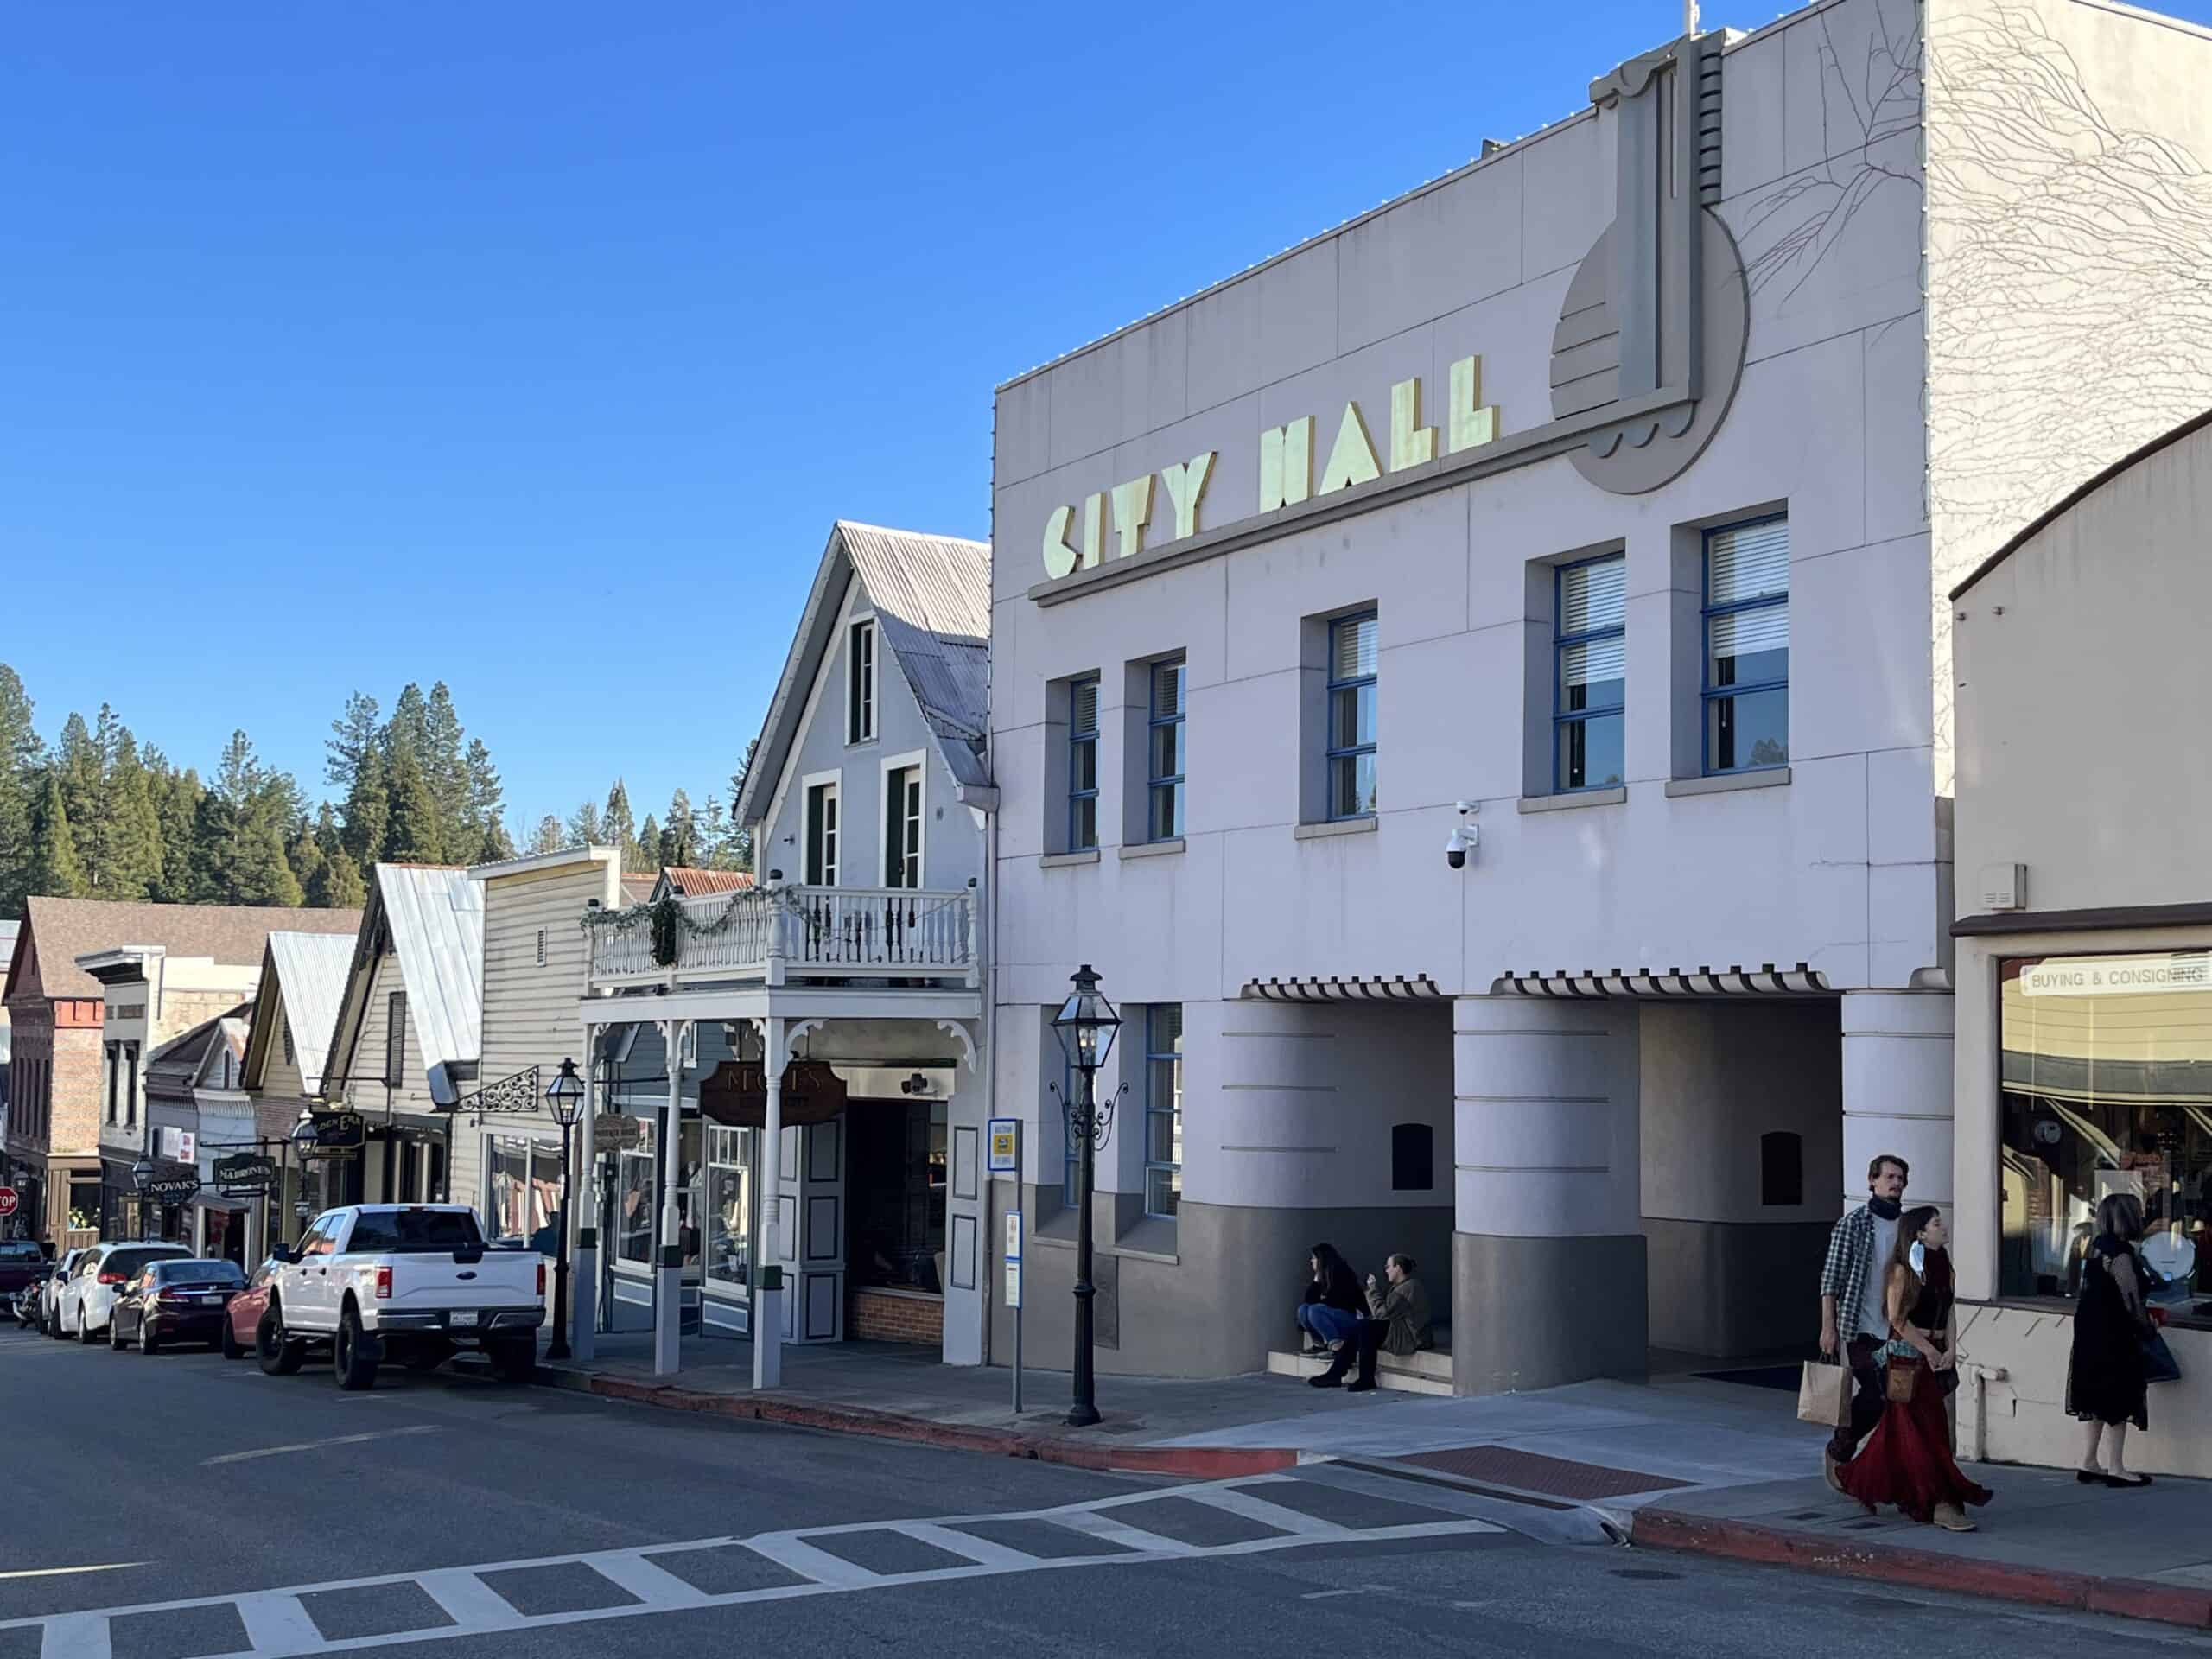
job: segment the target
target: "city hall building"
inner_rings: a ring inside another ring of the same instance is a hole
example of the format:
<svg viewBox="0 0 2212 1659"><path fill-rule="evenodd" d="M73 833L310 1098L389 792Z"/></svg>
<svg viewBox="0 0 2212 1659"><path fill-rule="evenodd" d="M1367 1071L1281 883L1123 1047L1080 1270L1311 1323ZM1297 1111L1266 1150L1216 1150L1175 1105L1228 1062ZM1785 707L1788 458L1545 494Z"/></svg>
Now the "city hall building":
<svg viewBox="0 0 2212 1659"><path fill-rule="evenodd" d="M2210 402L2212 311L2195 276L2212 223L2212 36L2089 0L1833 0L1756 30L1690 35L1603 72L1567 118L1001 388L996 404L989 735L994 774L992 1110L1025 1120L1022 1171L994 1200L1025 1210L1027 1351L1058 1356L1069 1340L1077 1162L1059 1103L1074 1088L1048 1023L1079 963L1093 964L1125 1020L1098 1087L1115 1100L1096 1219L1101 1369L1182 1376L1247 1372L1287 1347L1310 1245L1331 1241L1364 1274L1410 1252L1447 1328L1452 1387L1478 1393L1645 1370L1651 1350L1734 1356L1810 1343L1825 1235L1878 1151L1910 1159L1913 1198L1954 1201L1950 587L2079 481Z"/></svg>

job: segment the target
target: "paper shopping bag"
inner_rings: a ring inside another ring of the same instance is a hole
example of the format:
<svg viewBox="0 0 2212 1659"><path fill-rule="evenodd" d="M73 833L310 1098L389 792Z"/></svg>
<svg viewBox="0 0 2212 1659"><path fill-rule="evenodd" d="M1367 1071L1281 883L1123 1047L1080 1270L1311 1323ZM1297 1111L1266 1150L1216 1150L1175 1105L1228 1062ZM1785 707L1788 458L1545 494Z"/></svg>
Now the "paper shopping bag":
<svg viewBox="0 0 2212 1659"><path fill-rule="evenodd" d="M1809 1360L1803 1364L1797 1411L1798 1419L1834 1429L1849 1421L1852 1379L1848 1368L1839 1363Z"/></svg>

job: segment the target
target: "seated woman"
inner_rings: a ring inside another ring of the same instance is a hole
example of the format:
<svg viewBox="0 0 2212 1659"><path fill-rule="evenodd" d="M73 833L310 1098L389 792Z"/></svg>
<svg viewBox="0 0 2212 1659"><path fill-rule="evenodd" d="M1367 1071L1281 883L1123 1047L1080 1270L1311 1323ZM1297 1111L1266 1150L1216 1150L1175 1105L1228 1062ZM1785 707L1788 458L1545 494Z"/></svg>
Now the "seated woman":
<svg viewBox="0 0 2212 1659"><path fill-rule="evenodd" d="M1841 1488L1872 1513L1880 1503L1895 1503L1908 1517L1954 1531L1975 1530L1963 1507L1987 1504L1993 1493L1967 1478L1953 1459L1945 1399L1956 1383L1955 1363L1947 1344L1954 1288L1946 1227L1934 1205L1908 1210L1900 1219L1896 1245L1885 1270L1885 1306L1892 1338L1877 1351L1876 1362L1894 1382L1881 1418L1857 1454L1837 1471Z"/></svg>
<svg viewBox="0 0 2212 1659"><path fill-rule="evenodd" d="M1350 1343L1357 1337L1358 1325L1367 1309L1353 1270L1332 1245L1324 1243L1314 1245L1308 1259L1312 1280L1300 1300L1296 1316L1300 1329L1313 1339L1306 1351L1311 1357L1325 1353L1340 1343Z"/></svg>

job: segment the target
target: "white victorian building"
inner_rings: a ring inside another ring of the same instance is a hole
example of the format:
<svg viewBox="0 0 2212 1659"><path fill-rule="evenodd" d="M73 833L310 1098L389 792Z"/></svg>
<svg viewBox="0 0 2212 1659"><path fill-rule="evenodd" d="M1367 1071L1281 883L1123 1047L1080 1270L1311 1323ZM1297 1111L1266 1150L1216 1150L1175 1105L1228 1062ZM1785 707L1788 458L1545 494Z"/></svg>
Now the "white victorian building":
<svg viewBox="0 0 2212 1659"><path fill-rule="evenodd" d="M582 1021L593 1060L594 1110L651 1118L616 1158L606 1227L618 1280L652 1272L657 1370L673 1370L688 1309L706 1326L753 1335L756 1380L775 1376L779 1342L835 1342L849 1335L931 1344L954 1363L983 1357L983 892L986 817L995 799L986 755L989 549L982 543L839 522L832 530L735 811L752 834L757 886L687 894L664 880L652 900L594 918ZM780 1314L766 1329L753 1315L767 1281L780 1281Z"/></svg>

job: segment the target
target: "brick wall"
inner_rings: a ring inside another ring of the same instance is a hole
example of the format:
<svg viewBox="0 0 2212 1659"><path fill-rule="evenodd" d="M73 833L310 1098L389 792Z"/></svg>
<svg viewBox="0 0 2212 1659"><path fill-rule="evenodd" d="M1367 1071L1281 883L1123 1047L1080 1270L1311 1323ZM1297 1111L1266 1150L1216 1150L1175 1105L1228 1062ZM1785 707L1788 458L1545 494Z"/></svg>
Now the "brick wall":
<svg viewBox="0 0 2212 1659"><path fill-rule="evenodd" d="M98 1028L64 1029L54 1032L51 1150L58 1154L92 1153L97 1147L102 1094L103 1056L101 1033Z"/></svg>
<svg viewBox="0 0 2212 1659"><path fill-rule="evenodd" d="M847 1334L849 1338L942 1346L944 1307L941 1298L859 1287L852 1291Z"/></svg>

